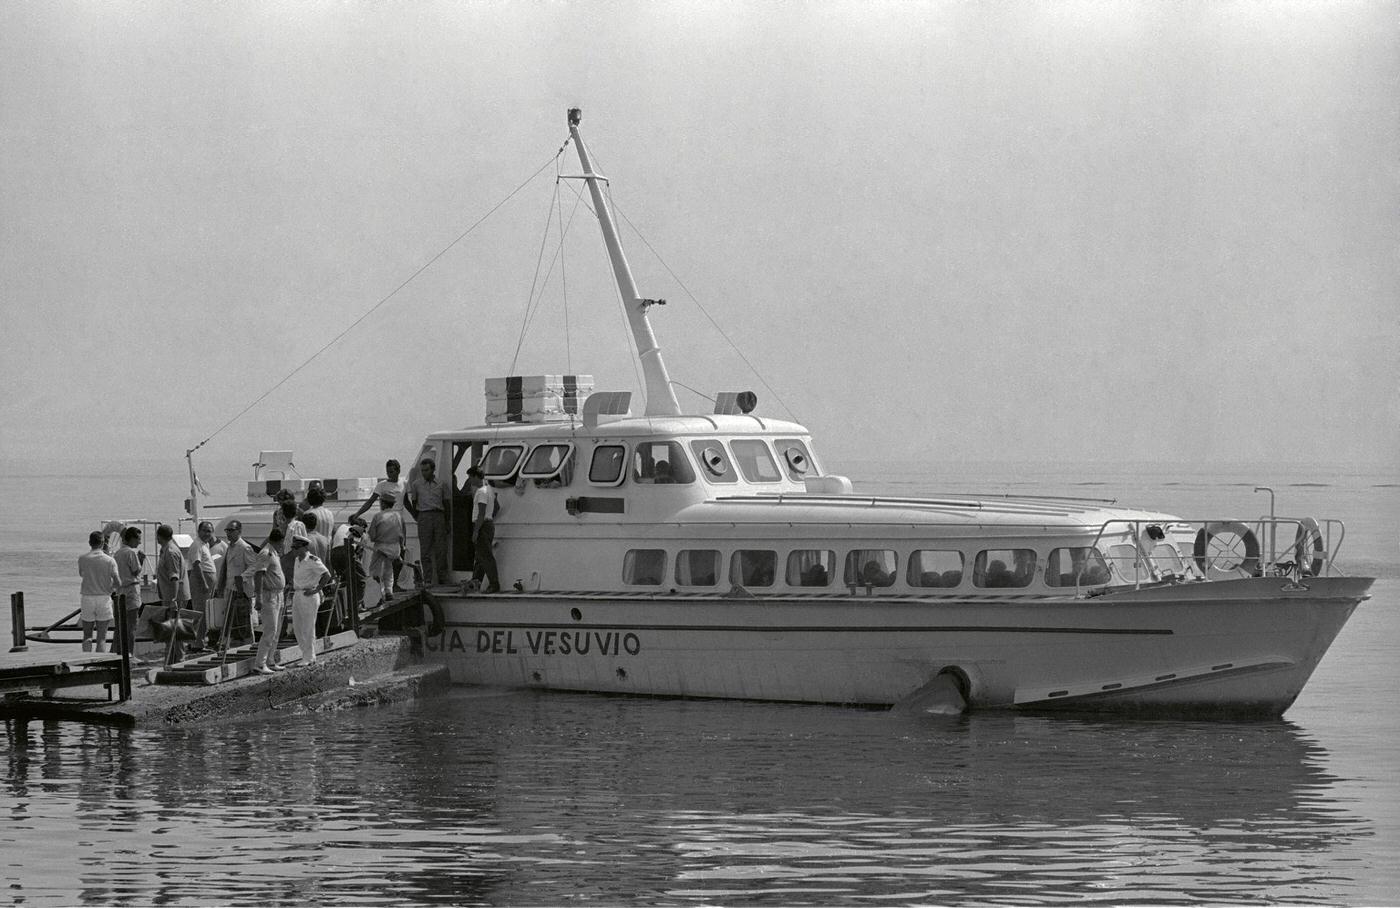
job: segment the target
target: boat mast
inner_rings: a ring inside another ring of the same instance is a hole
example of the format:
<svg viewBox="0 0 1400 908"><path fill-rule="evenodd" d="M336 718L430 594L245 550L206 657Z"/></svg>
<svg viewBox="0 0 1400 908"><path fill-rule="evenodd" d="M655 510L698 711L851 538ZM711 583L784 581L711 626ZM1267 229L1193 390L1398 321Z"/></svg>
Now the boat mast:
<svg viewBox="0 0 1400 908"><path fill-rule="evenodd" d="M665 365L645 311L656 301L640 299L627 261L619 241L611 214L600 185L606 178L594 173L585 147L578 130L582 110L574 108L568 111L569 130L583 168L583 177L589 188L611 262L612 268L638 351L646 387L646 416L679 416L681 412Z"/></svg>

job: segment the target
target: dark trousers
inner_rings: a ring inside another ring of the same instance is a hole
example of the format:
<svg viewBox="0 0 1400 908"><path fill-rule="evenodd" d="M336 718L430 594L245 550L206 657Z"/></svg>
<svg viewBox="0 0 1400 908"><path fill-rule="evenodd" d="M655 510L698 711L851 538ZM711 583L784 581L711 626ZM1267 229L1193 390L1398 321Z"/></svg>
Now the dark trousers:
<svg viewBox="0 0 1400 908"><path fill-rule="evenodd" d="M116 605L114 618L125 623L127 631L127 639L131 641L133 646L131 656L135 657L135 650L134 646L139 613L142 605L139 595L119 597ZM111 652L120 653L122 635L119 628L113 627L114 638ZM122 601L124 597L128 603L134 598L134 605L130 604L123 608Z"/></svg>
<svg viewBox="0 0 1400 908"><path fill-rule="evenodd" d="M251 601L247 595L235 592L231 596L228 604L229 614L225 616L226 625L229 630L229 645L239 645L252 642L253 638L251 626Z"/></svg>
<svg viewBox="0 0 1400 908"><path fill-rule="evenodd" d="M475 576L477 580L485 579L486 584L483 588L489 591L495 591L500 589L497 564L494 555L493 547L494 537L494 522L488 519L483 522L475 541Z"/></svg>

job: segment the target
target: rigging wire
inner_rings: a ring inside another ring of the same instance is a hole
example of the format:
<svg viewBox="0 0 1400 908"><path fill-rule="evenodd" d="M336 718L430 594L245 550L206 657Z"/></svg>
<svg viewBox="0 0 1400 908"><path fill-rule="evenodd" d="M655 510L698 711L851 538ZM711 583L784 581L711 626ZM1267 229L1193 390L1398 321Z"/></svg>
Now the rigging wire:
<svg viewBox="0 0 1400 908"><path fill-rule="evenodd" d="M550 226L554 217L555 205L559 195L559 175L558 158L556 158L556 175L553 198L547 212L547 217L540 243L535 270L522 319L521 328L507 375L514 375L517 363L527 331L532 320L532 311L536 305L535 292L539 282L544 251L549 238ZM553 262L551 260L550 268L552 273Z"/></svg>
<svg viewBox="0 0 1400 908"><path fill-rule="evenodd" d="M618 206L613 195L611 181L605 179L604 187L610 207L628 226L721 336L731 347L757 379L794 421L801 422L794 412L768 382L735 342L721 327L635 225ZM594 150L592 154L597 171L606 173L606 169ZM645 387L634 355L632 365L640 387ZM627 336L631 337L630 325L626 321L625 308L622 315ZM582 193L570 186L577 198L583 201ZM584 205L596 216L591 205L585 200ZM624 308L626 303L621 300L620 291L618 297ZM679 384L673 380L671 384Z"/></svg>
<svg viewBox="0 0 1400 908"><path fill-rule="evenodd" d="M566 140L552 158L547 161L470 226L347 327L315 352L261 395L251 402L202 441L186 453L192 453L202 447L273 393L395 296L405 287L441 258L531 182L552 163L556 162L567 147L570 140Z"/></svg>
<svg viewBox="0 0 1400 908"><path fill-rule="evenodd" d="M613 210L622 218L651 253L715 329L721 335L779 405L783 407L794 421L800 421L792 410L772 387L739 347L720 326L679 277L665 261L636 226L616 204L611 200Z"/></svg>
<svg viewBox="0 0 1400 908"><path fill-rule="evenodd" d="M545 288L560 257L560 249L556 247L539 289L539 296L535 298L533 288L531 298L524 317L520 337L515 356L512 360L511 374L513 375L523 341L535 319L543 308ZM573 221L577 214L579 204L577 199L567 222L563 224L563 230L566 234L571 229ZM547 222L540 253L542 258L544 244L548 241L548 228L553 216ZM560 218L562 222L562 204Z"/></svg>

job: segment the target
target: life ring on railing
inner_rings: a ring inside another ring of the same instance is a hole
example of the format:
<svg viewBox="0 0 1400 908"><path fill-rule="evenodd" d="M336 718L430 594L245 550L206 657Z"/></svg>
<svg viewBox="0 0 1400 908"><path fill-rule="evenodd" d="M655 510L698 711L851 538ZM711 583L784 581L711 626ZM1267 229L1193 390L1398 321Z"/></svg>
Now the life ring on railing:
<svg viewBox="0 0 1400 908"><path fill-rule="evenodd" d="M1319 576L1324 568L1327 555L1327 548L1317 520L1311 517L1305 517L1299 523L1293 549L1294 557L1301 573L1310 576Z"/></svg>
<svg viewBox="0 0 1400 908"><path fill-rule="evenodd" d="M1210 569L1230 572L1241 571L1247 576L1255 576L1259 569L1260 546L1256 534L1246 524L1236 521L1207 523L1196 535L1193 552L1196 565L1205 574ZM1245 550L1241 558L1238 548L1241 544Z"/></svg>

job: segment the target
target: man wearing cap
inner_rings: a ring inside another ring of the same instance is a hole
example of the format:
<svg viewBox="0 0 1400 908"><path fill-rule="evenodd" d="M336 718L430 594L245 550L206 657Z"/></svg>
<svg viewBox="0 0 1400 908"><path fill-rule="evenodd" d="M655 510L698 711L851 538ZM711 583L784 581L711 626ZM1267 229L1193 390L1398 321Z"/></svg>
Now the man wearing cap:
<svg viewBox="0 0 1400 908"><path fill-rule="evenodd" d="M235 519L230 521L225 528L228 547L219 565L216 598L223 600L222 621L220 626L228 628L228 645L236 646L252 642L251 620L250 582L255 552L241 536L242 529L241 522Z"/></svg>
<svg viewBox="0 0 1400 908"><path fill-rule="evenodd" d="M292 537L293 566L292 587L292 618L295 637L302 654L301 661L310 665L316 665L315 640L316 620L321 598L321 590L330 584L330 571L323 562L310 551L310 540L305 534Z"/></svg>
<svg viewBox="0 0 1400 908"><path fill-rule="evenodd" d="M445 483L435 477L435 460L425 456L419 462L419 475L409 481L405 507L417 521L419 545L425 584L451 584L450 567L448 561L448 535L451 495Z"/></svg>

